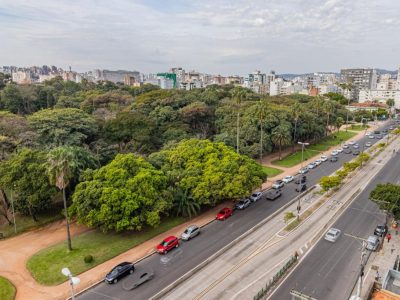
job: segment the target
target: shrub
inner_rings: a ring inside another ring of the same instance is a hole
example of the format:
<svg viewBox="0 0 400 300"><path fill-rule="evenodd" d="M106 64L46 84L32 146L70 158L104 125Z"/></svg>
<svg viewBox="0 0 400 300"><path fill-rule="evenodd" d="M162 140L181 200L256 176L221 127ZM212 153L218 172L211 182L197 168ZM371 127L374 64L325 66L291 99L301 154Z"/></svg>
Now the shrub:
<svg viewBox="0 0 400 300"><path fill-rule="evenodd" d="M353 171L358 167L360 166L360 162L356 162L358 161L356 160L353 161L344 163L343 166L345 171L346 170L347 172L351 172Z"/></svg>
<svg viewBox="0 0 400 300"><path fill-rule="evenodd" d="M84 262L88 264L93 262L94 259L92 255L86 255L84 258Z"/></svg>
<svg viewBox="0 0 400 300"><path fill-rule="evenodd" d="M284 219L285 223L286 223L291 220L291 219L295 217L294 213L292 212L286 212L284 216Z"/></svg>
<svg viewBox="0 0 400 300"><path fill-rule="evenodd" d="M339 176L335 175L333 176L325 176L321 177L319 183L324 191L327 191L335 187L337 187L341 184L342 180Z"/></svg>
<svg viewBox="0 0 400 300"><path fill-rule="evenodd" d="M345 169L341 169L337 171L336 170L336 175L342 180L347 176L349 172Z"/></svg>

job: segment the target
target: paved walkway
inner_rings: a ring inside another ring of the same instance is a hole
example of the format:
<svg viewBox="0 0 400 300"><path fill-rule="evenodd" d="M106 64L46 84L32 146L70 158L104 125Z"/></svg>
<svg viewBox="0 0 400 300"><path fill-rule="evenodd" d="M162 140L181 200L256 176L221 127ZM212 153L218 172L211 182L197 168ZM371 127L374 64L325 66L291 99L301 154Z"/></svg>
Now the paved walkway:
<svg viewBox="0 0 400 300"><path fill-rule="evenodd" d="M69 287L67 283L51 287L41 285L36 282L26 268L26 263L30 256L41 250L65 240L65 226L63 221L59 221L42 228L30 231L12 238L0 241L0 275L9 279L17 288L16 300L27 300L65 299L69 294ZM222 206L226 206L227 202L190 221L166 232L90 270L79 275L81 282L77 289L80 290L93 284L101 279L107 271L119 262L124 260L135 261L152 252L159 240L168 235L178 235L182 232L184 228L193 223L200 225L206 224L214 219L216 213ZM265 189L271 186L272 182L287 175L293 175L298 172L299 166L289 168L281 168L284 172L273 178L269 178L267 182L263 184L262 188ZM71 231L73 236L88 230L86 227L72 224ZM276 153L263 158L263 165L277 167L270 164L272 160L276 160ZM362 131L352 139L359 139L365 132ZM291 148L283 152L283 156L291 152ZM303 163L306 164L316 159L316 157ZM331 148L323 153L328 155L331 150ZM370 131L375 128L371 126Z"/></svg>

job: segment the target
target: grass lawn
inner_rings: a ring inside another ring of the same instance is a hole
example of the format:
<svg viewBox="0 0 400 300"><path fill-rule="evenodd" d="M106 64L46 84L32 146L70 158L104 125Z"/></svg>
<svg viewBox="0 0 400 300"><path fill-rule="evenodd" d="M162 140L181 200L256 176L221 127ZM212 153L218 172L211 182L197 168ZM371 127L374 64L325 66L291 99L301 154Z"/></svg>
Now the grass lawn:
<svg viewBox="0 0 400 300"><path fill-rule="evenodd" d="M283 172L283 170L275 168L270 167L262 166L264 173L267 174L268 178L270 178L278 175Z"/></svg>
<svg viewBox="0 0 400 300"><path fill-rule="evenodd" d="M307 149L319 151L325 151L329 149L330 147L338 145L342 142L343 142L353 137L358 134L356 132L348 131L339 131L326 138L315 144L308 146L307 145Z"/></svg>
<svg viewBox="0 0 400 300"><path fill-rule="evenodd" d="M371 127L368 125L363 125L357 124L359 125L352 124L348 129L348 130L357 131L361 131L366 130L364 129Z"/></svg>
<svg viewBox="0 0 400 300"><path fill-rule="evenodd" d="M272 162L275 165L285 167L292 167L296 165L301 163L302 154L301 150L296 151L296 152L285 157L281 160L276 160ZM314 150L306 149L304 151L304 160L306 160L319 154L319 152Z"/></svg>
<svg viewBox="0 0 400 300"><path fill-rule="evenodd" d="M85 233L77 236L72 239L73 250L69 253L65 242L54 245L37 253L30 258L27 263L27 267L37 282L46 285L56 285L66 281L66 277L60 272L63 267L68 267L75 276L124 252L186 221L186 219L179 217L171 217L163 221L159 227L155 228L151 228L139 233L135 232L119 234L113 233L109 233L105 234L96 230ZM94 258L93 262L88 264L84 262L84 256L91 254Z"/></svg>
<svg viewBox="0 0 400 300"><path fill-rule="evenodd" d="M6 224L0 225L0 231L4 236L5 238L9 237L25 232L25 231L40 227L58 220L63 218L59 209L57 212L52 211L47 213L41 214L37 216L38 222L34 222L31 216L25 216L17 214L16 215L17 232L15 233L14 229L14 225L10 225ZM12 216L11 219L12 221Z"/></svg>
<svg viewBox="0 0 400 300"><path fill-rule="evenodd" d="M16 290L13 284L7 279L3 277L0 277L0 299L5 300L11 300L15 299Z"/></svg>

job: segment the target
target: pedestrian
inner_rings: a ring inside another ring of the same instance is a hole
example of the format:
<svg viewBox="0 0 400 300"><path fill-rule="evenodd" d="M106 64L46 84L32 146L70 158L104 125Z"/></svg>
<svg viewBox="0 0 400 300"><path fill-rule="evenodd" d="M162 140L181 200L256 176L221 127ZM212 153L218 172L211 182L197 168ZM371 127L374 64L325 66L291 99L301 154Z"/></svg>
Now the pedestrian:
<svg viewBox="0 0 400 300"><path fill-rule="evenodd" d="M388 233L387 236L388 244L390 242L391 238L392 237L390 233Z"/></svg>
<svg viewBox="0 0 400 300"><path fill-rule="evenodd" d="M377 270L376 272L375 279L377 282L380 278L379 272Z"/></svg>

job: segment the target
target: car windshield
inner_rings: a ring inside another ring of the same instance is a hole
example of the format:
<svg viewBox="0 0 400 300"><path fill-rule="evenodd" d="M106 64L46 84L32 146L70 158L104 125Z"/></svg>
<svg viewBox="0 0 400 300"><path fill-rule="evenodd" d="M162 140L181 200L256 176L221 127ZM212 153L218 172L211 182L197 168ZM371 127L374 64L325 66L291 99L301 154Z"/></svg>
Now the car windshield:
<svg viewBox="0 0 400 300"><path fill-rule="evenodd" d="M110 273L111 276L115 276L119 274L119 268L114 268L116 269L113 269Z"/></svg>
<svg viewBox="0 0 400 300"><path fill-rule="evenodd" d="M164 240L164 241L161 242L160 245L165 247L166 246L168 245L168 242Z"/></svg>
<svg viewBox="0 0 400 300"><path fill-rule="evenodd" d="M335 235L335 233L333 232L328 232L327 235L334 237Z"/></svg>
<svg viewBox="0 0 400 300"><path fill-rule="evenodd" d="M257 193L253 193L252 196L253 197L257 197L259 195Z"/></svg>
<svg viewBox="0 0 400 300"><path fill-rule="evenodd" d="M225 214L225 210L222 210L218 213L221 214Z"/></svg>
<svg viewBox="0 0 400 300"><path fill-rule="evenodd" d="M190 233L190 231L191 230L187 229L183 232L186 234Z"/></svg>
<svg viewBox="0 0 400 300"><path fill-rule="evenodd" d="M239 203L240 204L244 204L246 202L244 200L240 200Z"/></svg>

